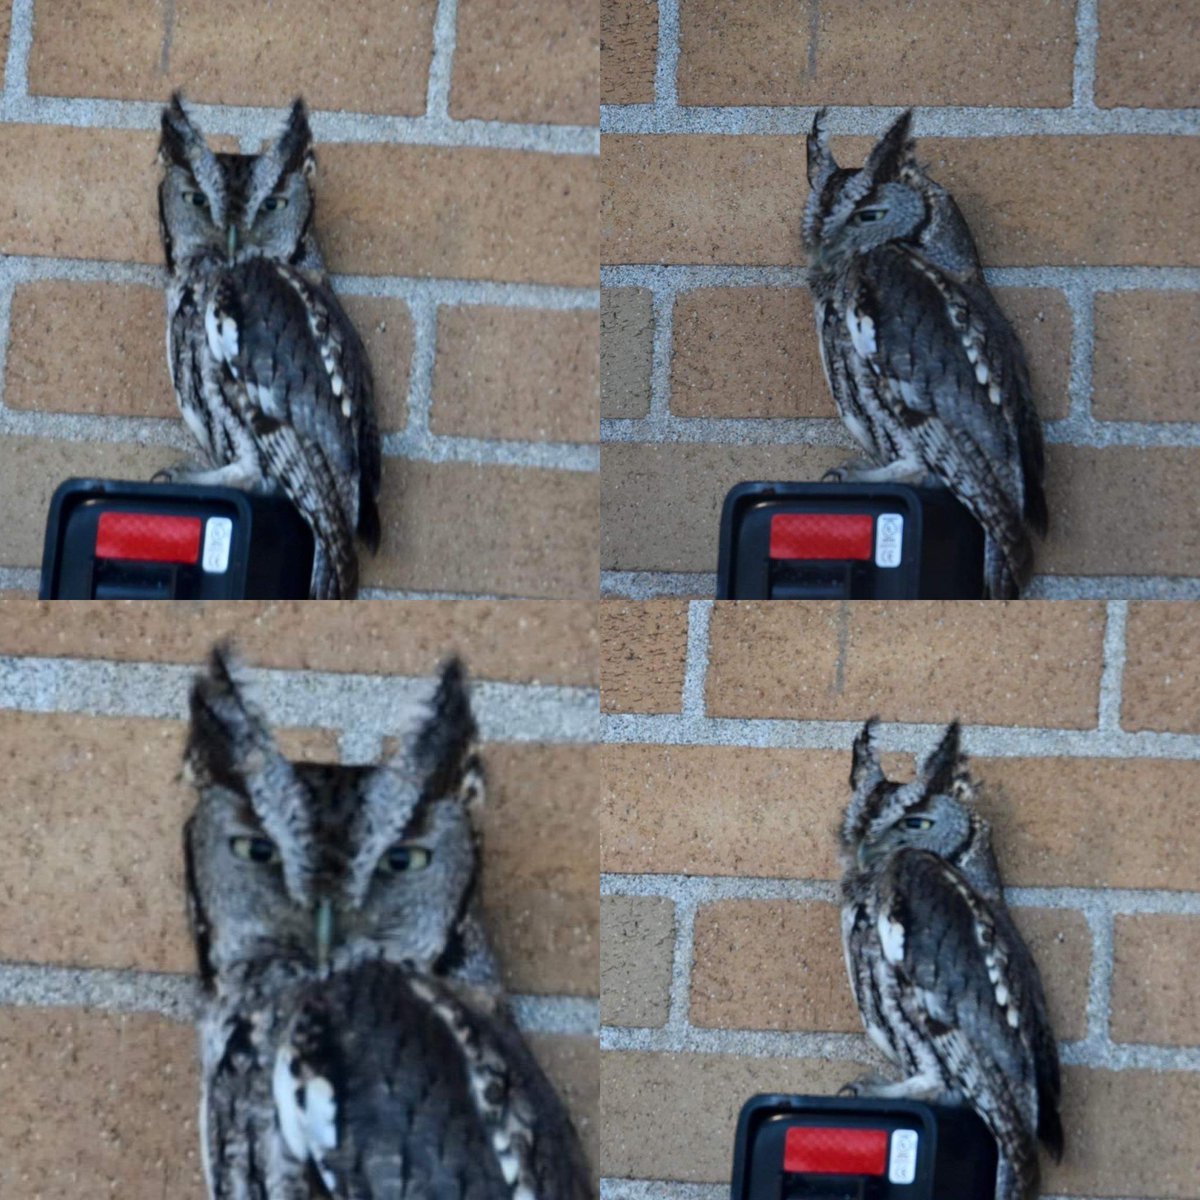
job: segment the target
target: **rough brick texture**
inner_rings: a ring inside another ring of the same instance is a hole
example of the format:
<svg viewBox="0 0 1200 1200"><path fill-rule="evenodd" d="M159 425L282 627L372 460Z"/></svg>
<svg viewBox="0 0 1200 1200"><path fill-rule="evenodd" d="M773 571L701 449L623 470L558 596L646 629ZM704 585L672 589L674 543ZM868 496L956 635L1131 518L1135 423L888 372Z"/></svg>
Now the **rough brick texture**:
<svg viewBox="0 0 1200 1200"><path fill-rule="evenodd" d="M700 0L680 6L681 57L678 87L681 104L1029 105L1064 106L1070 103L1074 44L1074 7L1070 0L1024 0L1003 10L980 6L965 11L955 0L922 0L901 6L892 0L823 4L804 11L788 0L772 0L747 6L722 0Z"/></svg>
<svg viewBox="0 0 1200 1200"><path fill-rule="evenodd" d="M1129 652L1124 681L1122 721L1125 728L1200 733L1200 612L1191 604L1131 604L1128 619Z"/></svg>
<svg viewBox="0 0 1200 1200"><path fill-rule="evenodd" d="M434 433L485 438L565 442L594 442L598 436L598 325L595 312L542 312L490 307L463 307L444 310L440 316L430 426Z"/></svg>
<svg viewBox="0 0 1200 1200"><path fill-rule="evenodd" d="M600 80L601 102L609 104L649 102L653 100L657 41L657 6L654 0L601 0L601 73Z"/></svg>
<svg viewBox="0 0 1200 1200"><path fill-rule="evenodd" d="M645 415L649 408L653 326L651 293L647 289L615 288L602 290L600 347L602 417L636 417Z"/></svg>
<svg viewBox="0 0 1200 1200"><path fill-rule="evenodd" d="M599 42L598 15L594 5L573 3L569 0L543 0L511 6L497 6L489 0L458 0L456 66L449 108L454 117L523 122L555 122L594 125L598 116L597 78Z"/></svg>
<svg viewBox="0 0 1200 1200"><path fill-rule="evenodd" d="M1194 6L1167 0L1143 0L1134 6L1115 0L1098 0L1099 36L1097 51L1096 101L1100 106L1194 107L1200 97L1200 64L1192 50L1200 33L1200 23Z"/></svg>
<svg viewBox="0 0 1200 1200"><path fill-rule="evenodd" d="M607 603L601 607L601 702L604 709L639 712L677 712L680 708L686 653L687 607L685 602Z"/></svg>
<svg viewBox="0 0 1200 1200"><path fill-rule="evenodd" d="M654 1027L663 1025L667 1019L674 935L674 911L671 901L659 898L608 896L601 899L601 1014L603 1022L610 1025Z"/></svg>
<svg viewBox="0 0 1200 1200"><path fill-rule="evenodd" d="M1115 966L1112 1033L1116 1040L1124 1042L1145 1042L1162 1045L1200 1045L1200 999L1191 983L1194 978L1194 965L1200 952L1200 922L1194 918L1169 915L1118 916L1115 921Z"/></svg>

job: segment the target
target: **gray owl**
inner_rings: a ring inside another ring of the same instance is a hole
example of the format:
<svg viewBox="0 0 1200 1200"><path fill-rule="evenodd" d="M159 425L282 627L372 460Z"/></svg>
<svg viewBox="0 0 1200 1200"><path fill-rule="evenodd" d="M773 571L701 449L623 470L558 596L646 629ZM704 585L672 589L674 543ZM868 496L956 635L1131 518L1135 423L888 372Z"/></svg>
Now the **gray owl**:
<svg viewBox="0 0 1200 1200"><path fill-rule="evenodd" d="M874 146L862 170L839 169L829 149L820 110L807 141L809 192L803 230L810 261L809 275L824 370L842 421L868 455L829 474L836 479L941 483L970 511L986 533L984 580L990 598L1013 598L1028 580L1032 567L1031 533L1044 535L1047 525L1042 427L1032 399L1028 370L1021 345L985 283L973 239L953 197L926 175L914 158L910 111L903 114Z"/></svg>
<svg viewBox="0 0 1200 1200"><path fill-rule="evenodd" d="M1001 1154L995 1200L1027 1200L1037 1192L1039 1138L1057 1161L1062 1152L1059 1060L1037 968L1006 907L987 822L970 807L978 792L960 748L958 724L952 724L913 782L902 785L885 779L872 739L873 719L855 740L850 781L853 794L842 823L842 935L851 986L869 1037L905 1075L895 1084L868 1077L851 1088L859 1093L972 1106L991 1130Z"/></svg>
<svg viewBox="0 0 1200 1200"><path fill-rule="evenodd" d="M294 764L282 755L227 649L219 647L193 687L185 771L199 794L184 837L189 909L204 995L200 1024L203 1084L202 1145L206 1177L213 1200L590 1200L590 1178L572 1122L509 1014L479 912L480 849L473 815L483 799L483 779L462 668L456 660L445 665L429 710L397 759L380 767Z"/></svg>
<svg viewBox="0 0 1200 1200"><path fill-rule="evenodd" d="M283 492L313 530L315 549L310 592L313 598L353 597L358 579L355 533L373 551L379 546L380 445L374 410L372 376L363 344L331 288L313 232L315 156L303 101L295 101L281 136L257 155L213 153L188 117L177 93L163 112L159 159L165 169L159 189L160 228L169 276L167 344L174 389L184 420L199 444L203 462L182 464L164 476L179 481Z"/></svg>

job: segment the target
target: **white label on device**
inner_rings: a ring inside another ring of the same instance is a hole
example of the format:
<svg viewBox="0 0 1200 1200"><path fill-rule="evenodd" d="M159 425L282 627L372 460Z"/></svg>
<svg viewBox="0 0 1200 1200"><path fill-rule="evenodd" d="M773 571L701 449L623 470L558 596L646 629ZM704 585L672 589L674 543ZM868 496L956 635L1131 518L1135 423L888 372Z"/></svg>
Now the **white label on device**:
<svg viewBox="0 0 1200 1200"><path fill-rule="evenodd" d="M228 568L232 538L232 520L227 517L210 517L206 522L202 564L203 571L207 573L224 573Z"/></svg>
<svg viewBox="0 0 1200 1200"><path fill-rule="evenodd" d="M914 1181L916 1173L918 1138L917 1131L909 1129L899 1129L892 1133L890 1144L889 1169L888 1178L891 1183L902 1184L910 1184Z"/></svg>
<svg viewBox="0 0 1200 1200"><path fill-rule="evenodd" d="M886 513L878 516L876 520L875 553L875 562L878 567L892 568L900 566L902 554L904 518L900 513Z"/></svg>

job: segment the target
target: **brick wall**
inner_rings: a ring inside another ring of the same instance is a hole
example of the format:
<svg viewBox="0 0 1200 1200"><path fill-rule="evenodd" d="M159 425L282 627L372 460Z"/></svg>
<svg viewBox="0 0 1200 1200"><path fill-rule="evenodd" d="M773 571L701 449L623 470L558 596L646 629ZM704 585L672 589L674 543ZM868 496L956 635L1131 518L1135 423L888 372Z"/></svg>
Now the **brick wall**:
<svg viewBox="0 0 1200 1200"><path fill-rule="evenodd" d="M1038 557L1032 595L1047 597L1195 598L1200 595L1200 409L1197 405L1197 318L1200 314L1200 223L1187 200L1200 165L1200 74L1195 7L1161 0L1130 5L1111 0L1023 0L998 7L931 0L724 3L720 0L604 0L601 55L602 577L606 593L631 596L713 594L719 505L727 488L742 479L813 479L851 454L821 372L804 274L800 221L807 192L803 141L816 105L830 104L834 152L843 164L860 164L868 146L904 106L915 106L920 151L935 177L953 190L979 240L989 279L1025 342L1049 442L1050 536Z"/></svg>
<svg viewBox="0 0 1200 1200"><path fill-rule="evenodd" d="M372 762L429 693L436 661L456 647L470 668L491 783L486 811L484 902L521 1023L573 1108L595 1159L597 1092L595 1025L598 970L596 676L595 606L569 603L409 603L400 622L393 604L172 606L11 602L0 605L0 865L0 1071L1 1195L15 1199L71 1200L102 1193L138 1200L168 1196L200 1200L192 958L186 931L180 845L182 822L194 799L178 779L189 682L215 637L236 635L287 752L310 759Z"/></svg>
<svg viewBox="0 0 1200 1200"><path fill-rule="evenodd" d="M156 0L79 5L57 0L0 0L0 476L3 480L0 588L34 592L47 502L55 484L71 474L146 477L192 449L170 393L165 358L154 162L160 106L174 87L184 87L202 126L228 149L258 149L296 92L307 96L318 146L318 232L337 286L367 343L377 376L384 444L383 549L363 566L367 595L448 594L586 597L596 593L597 431L597 14L568 0L537 0L499 12L483 0L421 0L399 7L376 0L344 6L285 0L267 6L158 4Z"/></svg>
<svg viewBox="0 0 1200 1200"><path fill-rule="evenodd" d="M1041 966L1064 1063L1065 1160L1045 1174L1047 1196L1200 1198L1200 1007L1193 984L1200 941L1200 838L1194 807L1200 788L1200 605L1175 602L1040 602L1013 604L744 604L610 599L601 604L604 793L601 805L601 1166L604 1200L718 1200L727 1195L735 1112L753 1092L830 1092L881 1062L862 1032L846 981L838 933L836 831L846 801L850 743L866 715L881 713L885 769L902 776L932 748L945 722L960 716L1015 915Z"/></svg>

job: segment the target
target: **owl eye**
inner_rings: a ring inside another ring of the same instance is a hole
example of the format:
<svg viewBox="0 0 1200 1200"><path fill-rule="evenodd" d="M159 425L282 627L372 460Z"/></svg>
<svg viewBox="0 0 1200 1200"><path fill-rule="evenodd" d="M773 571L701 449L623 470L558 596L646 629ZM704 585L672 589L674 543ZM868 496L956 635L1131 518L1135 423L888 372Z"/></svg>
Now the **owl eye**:
<svg viewBox="0 0 1200 1200"><path fill-rule="evenodd" d="M860 210L854 214L854 221L859 224L872 222L883 218L886 214L886 209L882 208L870 208Z"/></svg>
<svg viewBox="0 0 1200 1200"><path fill-rule="evenodd" d="M184 201L198 208L208 208L208 199L203 193L196 191L185 191L183 194Z"/></svg>
<svg viewBox="0 0 1200 1200"><path fill-rule="evenodd" d="M279 861L278 851L274 843L265 837L255 836L238 836L230 839L230 849L236 858L259 865L273 865Z"/></svg>
<svg viewBox="0 0 1200 1200"><path fill-rule="evenodd" d="M288 201L286 197L273 196L269 196L262 202L262 207L265 211L272 212L284 209L287 205Z"/></svg>
<svg viewBox="0 0 1200 1200"><path fill-rule="evenodd" d="M934 823L932 819L925 817L905 817L902 823L905 828L913 830L926 830L932 827Z"/></svg>
<svg viewBox="0 0 1200 1200"><path fill-rule="evenodd" d="M433 854L427 849L416 845L398 843L389 848L380 863L380 869L386 874L397 874L405 872L422 870L429 865Z"/></svg>

